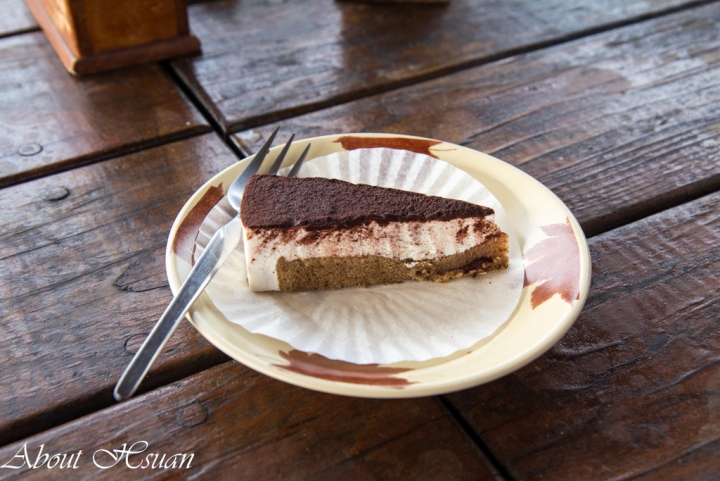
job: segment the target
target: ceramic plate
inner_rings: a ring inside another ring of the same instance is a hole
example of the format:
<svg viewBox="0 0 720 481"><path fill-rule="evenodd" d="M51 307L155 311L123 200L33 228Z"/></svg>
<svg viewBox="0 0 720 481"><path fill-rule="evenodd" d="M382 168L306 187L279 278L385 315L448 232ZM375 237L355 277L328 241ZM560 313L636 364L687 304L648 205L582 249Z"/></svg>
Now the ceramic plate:
<svg viewBox="0 0 720 481"><path fill-rule="evenodd" d="M312 143L309 158L325 156L337 151L381 147L407 150L432 156L460 168L482 182L501 203L509 215L519 242L525 267L525 284L518 305L508 320L491 336L471 347L445 357L422 362L402 362L390 364L356 364L328 359L317 354L298 351L285 343L269 337L252 333L226 320L204 293L188 314L190 321L203 336L228 355L255 370L289 383L324 392L365 397L396 398L433 395L459 390L491 381L520 368L544 353L565 334L580 313L589 289L591 265L588 247L583 233L573 215L557 197L540 183L516 168L491 156L460 146L430 139L386 134L344 134L295 141L288 159L295 159L308 143ZM167 247L166 267L171 289L175 294L190 270L198 229L209 212L223 197L225 190L251 160L245 159L215 176L194 194L181 210L172 227Z"/></svg>

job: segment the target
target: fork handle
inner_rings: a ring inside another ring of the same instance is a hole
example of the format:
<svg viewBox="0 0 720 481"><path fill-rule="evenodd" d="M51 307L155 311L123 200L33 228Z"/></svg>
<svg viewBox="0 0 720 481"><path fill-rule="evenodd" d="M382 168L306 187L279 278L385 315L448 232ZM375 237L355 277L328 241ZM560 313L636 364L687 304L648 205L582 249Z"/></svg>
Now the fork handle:
<svg viewBox="0 0 720 481"><path fill-rule="evenodd" d="M126 399L132 396L142 381L157 357L184 316L215 274L240 242L241 234L241 223L237 215L233 220L215 233L201 256L186 278L177 294L158 321L128 366L115 387L114 394L115 399L119 401Z"/></svg>

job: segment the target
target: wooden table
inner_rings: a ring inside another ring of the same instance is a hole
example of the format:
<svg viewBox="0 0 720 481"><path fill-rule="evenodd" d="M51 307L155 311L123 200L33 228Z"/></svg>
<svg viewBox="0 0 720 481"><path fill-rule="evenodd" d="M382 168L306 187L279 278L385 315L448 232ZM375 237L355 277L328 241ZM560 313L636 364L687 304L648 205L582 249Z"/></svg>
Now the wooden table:
<svg viewBox="0 0 720 481"><path fill-rule="evenodd" d="M400 5L327 0L204 2L189 6L191 29L202 40L203 55L83 78L69 77L20 0L0 0L0 356L0 478L59 479L169 477L200 479L720 479L720 3L700 0L609 0L489 1L453 0L447 5ZM135 351L171 299L162 261L169 228L183 203L210 177L254 150L276 124L303 137L361 131L411 134L445 140L489 153L522 169L554 191L574 212L589 239L593 265L592 288L582 314L564 338L533 363L494 382L440 397L399 400L360 399L317 393L257 374L219 352L186 322L181 325L135 398L116 404L111 390ZM157 454L193 454L191 467L130 469L123 462L104 470L91 461L93 454L141 441ZM65 453L65 468L10 468L40 458Z"/></svg>

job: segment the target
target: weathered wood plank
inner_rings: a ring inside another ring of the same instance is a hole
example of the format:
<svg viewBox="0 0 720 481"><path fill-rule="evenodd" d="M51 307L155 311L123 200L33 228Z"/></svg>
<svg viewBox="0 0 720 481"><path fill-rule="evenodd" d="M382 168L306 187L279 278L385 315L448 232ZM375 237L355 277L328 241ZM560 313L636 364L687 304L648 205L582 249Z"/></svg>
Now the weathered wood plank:
<svg viewBox="0 0 720 481"><path fill-rule="evenodd" d="M496 0L479 3L468 0L455 0L446 5L410 5L372 4L326 0L278 2L253 0L240 2L209 2L191 6L189 10L192 30L203 42L203 56L173 61L172 65L226 132L235 131L402 85L537 46L559 41L697 3L689 0L636 1L616 0L602 2L569 0L507 2Z"/></svg>
<svg viewBox="0 0 720 481"><path fill-rule="evenodd" d="M214 174L236 161L236 157L215 134L207 134L0 190L0 313L0 350L3 354L0 372L0 444L32 434L113 403L111 390L140 343L172 298L164 272L164 249L172 222L189 196ZM206 341L187 323L182 324L149 377L145 388L160 385L227 359Z"/></svg>
<svg viewBox="0 0 720 481"><path fill-rule="evenodd" d="M39 28L35 20L25 4L23 0L0 0L0 11L2 14L0 17L0 37L7 36L29 31L36 30Z"/></svg>
<svg viewBox="0 0 720 481"><path fill-rule="evenodd" d="M720 5L713 4L479 67L435 80L284 121L283 128L304 137L356 131L394 132L424 136L461 144L493 155L520 167L552 189L573 211L589 236L720 188L720 42ZM233 139L244 149L253 151L272 125L236 134Z"/></svg>
<svg viewBox="0 0 720 481"><path fill-rule="evenodd" d="M494 383L448 396L510 473L518 479L628 479L641 474L647 479L712 479L720 470L720 459L717 455L720 438L720 255L720 192L591 239L590 245L593 262L593 286L584 311L566 336L547 354L525 368Z"/></svg>
<svg viewBox="0 0 720 481"><path fill-rule="evenodd" d="M80 164L210 130L202 117L174 84L168 74L157 64L84 78L74 78L66 72L42 33L34 32L0 39L0 164L0 187Z"/></svg>
<svg viewBox="0 0 720 481"><path fill-rule="evenodd" d="M60 472L78 479L104 475L118 479L143 479L168 476L186 479L329 479L487 480L496 479L472 441L464 435L450 415L432 398L405 400L370 400L323 394L285 384L248 370L234 362L229 362L172 385L0 449L0 461L6 463L26 445L34 463L40 444L50 453L84 453L77 457L76 469L48 469L0 470L0 478L20 474L32 479L53 479ZM129 468L124 460L114 466L111 456L98 454L95 461L109 468L101 471L93 462L93 453L101 449L112 451L142 441L148 442L147 452L127 458L131 466L140 466L149 453L167 454L166 460L175 453L194 454L190 464L175 469ZM14 465L19 466L23 460L17 457Z"/></svg>

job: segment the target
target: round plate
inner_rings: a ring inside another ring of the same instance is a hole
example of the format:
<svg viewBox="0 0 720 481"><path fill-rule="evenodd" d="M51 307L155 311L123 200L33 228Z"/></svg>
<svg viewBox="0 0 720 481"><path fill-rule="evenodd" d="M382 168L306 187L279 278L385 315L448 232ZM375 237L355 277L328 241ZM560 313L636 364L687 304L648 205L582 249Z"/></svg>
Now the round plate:
<svg viewBox="0 0 720 481"><path fill-rule="evenodd" d="M491 381L520 368L544 353L566 333L581 311L589 290L591 270L589 250L583 232L571 212L554 194L534 179L513 166L485 154L460 146L436 140L392 134L365 134L334 135L295 141L287 158L295 160L308 143L313 143L308 158L320 157L343 150L383 147L408 150L433 156L464 170L481 182L498 198L510 217L524 257L526 282L519 303L511 317L494 334L468 349L457 352L450 356L422 362L404 362L387 365L361 365L327 359L317 354L298 351L278 340L250 332L226 320L204 293L188 313L189 320L201 334L222 351L250 368L289 383L324 392L362 397L399 398L434 395L459 390ZM249 162L249 158L230 167L211 179L190 198L178 215L170 232L166 256L166 266L170 287L175 294L190 270L197 232L206 215L223 196L225 190ZM271 150L270 159L280 150L279 146Z"/></svg>

